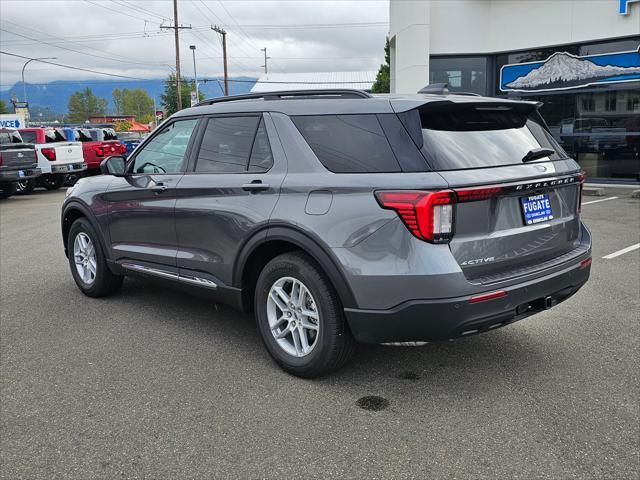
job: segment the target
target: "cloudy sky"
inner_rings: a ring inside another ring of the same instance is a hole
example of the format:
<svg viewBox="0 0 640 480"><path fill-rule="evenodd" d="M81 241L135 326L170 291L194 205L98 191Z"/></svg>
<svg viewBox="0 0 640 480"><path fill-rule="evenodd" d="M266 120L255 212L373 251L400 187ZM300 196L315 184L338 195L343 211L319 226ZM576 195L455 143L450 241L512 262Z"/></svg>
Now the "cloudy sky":
<svg viewBox="0 0 640 480"><path fill-rule="evenodd" d="M230 75L258 76L262 71L262 48L267 46L270 72L350 71L376 70L383 59L384 40L388 30L389 1L271 0L179 0L179 24L193 28L181 31L181 67L185 76L193 76L192 58L189 45L196 45L198 76L203 77L222 74L222 51L219 36L209 27L216 24L227 30ZM0 0L0 50L25 57L57 57L50 62L140 79L159 78L167 75L175 65L173 30L162 30L159 25L172 26L172 0ZM26 82L43 83L54 80L69 81L110 78L99 74L33 62L27 67ZM20 72L25 59L1 54L0 59L0 90L6 89L20 79Z"/></svg>

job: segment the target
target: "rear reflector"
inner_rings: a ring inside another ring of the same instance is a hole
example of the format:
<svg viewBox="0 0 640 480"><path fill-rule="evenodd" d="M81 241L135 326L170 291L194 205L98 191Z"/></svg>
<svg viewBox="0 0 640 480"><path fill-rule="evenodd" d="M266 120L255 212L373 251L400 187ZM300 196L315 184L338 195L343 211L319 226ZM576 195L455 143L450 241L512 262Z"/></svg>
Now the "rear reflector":
<svg viewBox="0 0 640 480"><path fill-rule="evenodd" d="M579 182L579 188L577 204L577 208L576 210L578 214L581 213L582 196L583 190L583 185L585 181L586 176L586 172L585 171L581 171L578 178Z"/></svg>
<svg viewBox="0 0 640 480"><path fill-rule="evenodd" d="M448 190L434 192L422 191L380 191L375 194L379 203L383 208L395 210L412 234L418 238L433 243L447 243L453 236L453 211L454 193Z"/></svg>
<svg viewBox="0 0 640 480"><path fill-rule="evenodd" d="M585 259L580 262L579 267L581 269L585 268L591 265L592 263L592 257L588 257L590 258Z"/></svg>
<svg viewBox="0 0 640 480"><path fill-rule="evenodd" d="M470 298L469 303L476 303L490 300L507 296L507 292L503 290L499 290L501 291L496 291L484 294L474 296Z"/></svg>

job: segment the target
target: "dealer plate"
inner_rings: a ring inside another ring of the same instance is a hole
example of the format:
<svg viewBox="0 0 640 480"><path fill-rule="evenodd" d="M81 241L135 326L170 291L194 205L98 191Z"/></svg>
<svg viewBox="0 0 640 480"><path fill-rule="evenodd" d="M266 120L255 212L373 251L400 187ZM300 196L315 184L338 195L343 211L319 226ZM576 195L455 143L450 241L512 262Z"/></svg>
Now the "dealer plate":
<svg viewBox="0 0 640 480"><path fill-rule="evenodd" d="M548 192L541 194L523 197L520 198L525 224L530 225L551 220L554 218Z"/></svg>

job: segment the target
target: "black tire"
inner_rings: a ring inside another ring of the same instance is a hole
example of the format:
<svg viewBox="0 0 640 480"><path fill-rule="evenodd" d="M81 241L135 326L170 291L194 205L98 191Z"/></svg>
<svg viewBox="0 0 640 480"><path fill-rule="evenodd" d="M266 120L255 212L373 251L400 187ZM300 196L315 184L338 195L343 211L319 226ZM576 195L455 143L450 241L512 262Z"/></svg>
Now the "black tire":
<svg viewBox="0 0 640 480"><path fill-rule="evenodd" d="M117 292L121 287L124 277L119 275L115 275L109 268L96 233L90 223L85 218L80 218L73 223L69 231L67 248L71 272L78 287L85 295L92 297L102 297L111 295ZM93 282L87 283L82 279L76 267L74 253L74 244L76 237L81 233L87 234L94 247L96 256L96 273Z"/></svg>
<svg viewBox="0 0 640 480"><path fill-rule="evenodd" d="M68 187L75 185L77 182L81 177L82 176L78 173L79 174L73 173L75 174L69 174L67 175L65 180L64 185Z"/></svg>
<svg viewBox="0 0 640 480"><path fill-rule="evenodd" d="M341 367L354 355L356 344L346 323L339 297L322 271L310 257L301 252L291 252L279 256L271 260L264 268L260 274L256 285L254 309L259 332L270 355L284 370L294 375L305 378L312 378L324 375ZM307 356L299 357L291 355L279 346L270 329L267 311L267 301L270 290L274 283L284 277L291 277L303 283L313 298L317 300L316 305L319 315L319 331L315 346Z"/></svg>
<svg viewBox="0 0 640 480"><path fill-rule="evenodd" d="M33 193L35 186L34 180L24 180L16 182L16 194L21 195L29 195Z"/></svg>
<svg viewBox="0 0 640 480"><path fill-rule="evenodd" d="M14 182L9 182L5 183L0 183L0 199L6 199L10 197L16 193L16 183Z"/></svg>
<svg viewBox="0 0 640 480"><path fill-rule="evenodd" d="M66 179L66 175L58 175L60 174L53 175L49 174L45 174L40 177L40 183L45 189L50 190L56 190L60 188L64 185Z"/></svg>

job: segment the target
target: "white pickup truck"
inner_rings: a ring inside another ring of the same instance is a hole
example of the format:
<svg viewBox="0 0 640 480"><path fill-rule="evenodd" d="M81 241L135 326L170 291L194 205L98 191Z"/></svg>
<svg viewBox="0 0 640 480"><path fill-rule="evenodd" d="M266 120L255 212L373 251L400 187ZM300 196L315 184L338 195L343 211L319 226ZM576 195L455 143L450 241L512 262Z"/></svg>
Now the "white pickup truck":
<svg viewBox="0 0 640 480"><path fill-rule="evenodd" d="M59 129L49 127L41 128L27 128L19 129L20 134L25 142L35 144L38 160L38 166L43 174L36 180L29 180L18 183L18 193L25 194L31 193L35 187L39 185L49 190L54 190L63 186L68 174L81 172L87 169L83 156L83 150L81 142L68 142L63 132Z"/></svg>

